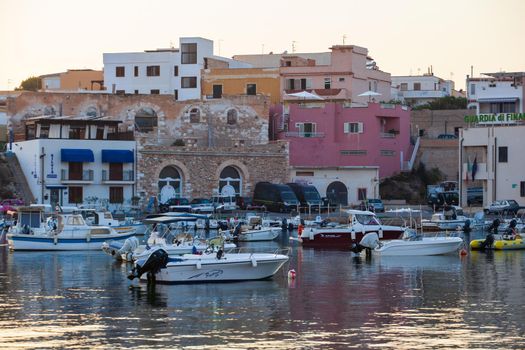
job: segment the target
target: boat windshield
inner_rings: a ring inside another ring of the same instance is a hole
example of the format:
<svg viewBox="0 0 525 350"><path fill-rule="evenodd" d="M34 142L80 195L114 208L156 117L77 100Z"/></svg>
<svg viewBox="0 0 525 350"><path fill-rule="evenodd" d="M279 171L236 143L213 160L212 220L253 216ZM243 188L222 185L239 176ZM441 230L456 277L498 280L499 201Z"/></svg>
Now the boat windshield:
<svg viewBox="0 0 525 350"><path fill-rule="evenodd" d="M378 219L373 215L360 214L356 214L355 216L357 221L362 224L365 225L380 225L380 223Z"/></svg>

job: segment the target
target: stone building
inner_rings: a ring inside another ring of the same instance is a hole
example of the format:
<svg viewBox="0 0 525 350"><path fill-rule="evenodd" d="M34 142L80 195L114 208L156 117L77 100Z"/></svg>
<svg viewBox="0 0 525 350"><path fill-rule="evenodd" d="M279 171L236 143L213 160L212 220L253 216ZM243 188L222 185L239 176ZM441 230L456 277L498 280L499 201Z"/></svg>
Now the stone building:
<svg viewBox="0 0 525 350"><path fill-rule="evenodd" d="M255 183L261 181L288 182L288 143L283 141L269 142L268 135L269 102L265 96L241 96L208 101L194 100L181 102L168 95L137 95L38 93L27 92L7 101L7 112L10 126L15 134L15 140L23 140L25 136L24 119L41 115L68 116L110 117L120 121L119 132L133 132L137 143L136 184L133 194L143 197L157 196L161 203L174 196L194 198L199 197L209 197L214 194L251 196Z"/></svg>

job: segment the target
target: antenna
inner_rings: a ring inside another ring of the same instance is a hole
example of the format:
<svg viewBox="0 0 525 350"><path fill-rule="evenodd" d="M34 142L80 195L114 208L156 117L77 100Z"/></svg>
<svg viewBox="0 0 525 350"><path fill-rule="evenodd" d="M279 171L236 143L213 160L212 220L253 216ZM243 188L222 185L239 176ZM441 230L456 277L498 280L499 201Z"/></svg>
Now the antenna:
<svg viewBox="0 0 525 350"><path fill-rule="evenodd" d="M343 34L343 38L342 36L343 40L343 45L345 45L345 41L347 37L346 34Z"/></svg>
<svg viewBox="0 0 525 350"><path fill-rule="evenodd" d="M173 49L174 48L174 44L173 41L170 40L170 48Z"/></svg>
<svg viewBox="0 0 525 350"><path fill-rule="evenodd" d="M295 44L298 43L296 41L292 41L292 53L295 53L296 48Z"/></svg>

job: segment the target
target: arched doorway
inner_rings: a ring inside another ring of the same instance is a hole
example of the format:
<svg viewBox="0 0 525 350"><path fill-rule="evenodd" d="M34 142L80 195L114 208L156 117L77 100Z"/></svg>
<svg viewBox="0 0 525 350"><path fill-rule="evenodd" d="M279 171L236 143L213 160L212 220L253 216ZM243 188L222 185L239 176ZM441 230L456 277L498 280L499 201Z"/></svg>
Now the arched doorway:
<svg viewBox="0 0 525 350"><path fill-rule="evenodd" d="M346 206L348 203L348 190L345 184L339 181L331 182L327 188L326 195L330 203L336 205L342 205Z"/></svg>
<svg viewBox="0 0 525 350"><path fill-rule="evenodd" d="M223 169L220 174L219 185L219 194L222 196L228 196L233 197L237 195L241 196L242 183L242 179L238 170L232 166L228 166Z"/></svg>
<svg viewBox="0 0 525 350"><path fill-rule="evenodd" d="M163 168L159 175L158 185L159 191L159 202L162 204L166 203L168 200L174 197L181 197L182 179L180 173L174 166L168 166Z"/></svg>

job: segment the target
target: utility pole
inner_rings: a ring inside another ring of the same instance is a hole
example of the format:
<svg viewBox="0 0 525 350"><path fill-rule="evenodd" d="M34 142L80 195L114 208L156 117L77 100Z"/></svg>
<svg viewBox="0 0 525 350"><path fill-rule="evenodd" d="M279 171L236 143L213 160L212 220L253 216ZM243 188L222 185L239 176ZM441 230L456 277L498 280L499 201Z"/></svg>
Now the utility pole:
<svg viewBox="0 0 525 350"><path fill-rule="evenodd" d="M296 47L297 46L295 46L297 42L296 41L292 41L292 53L295 53Z"/></svg>

